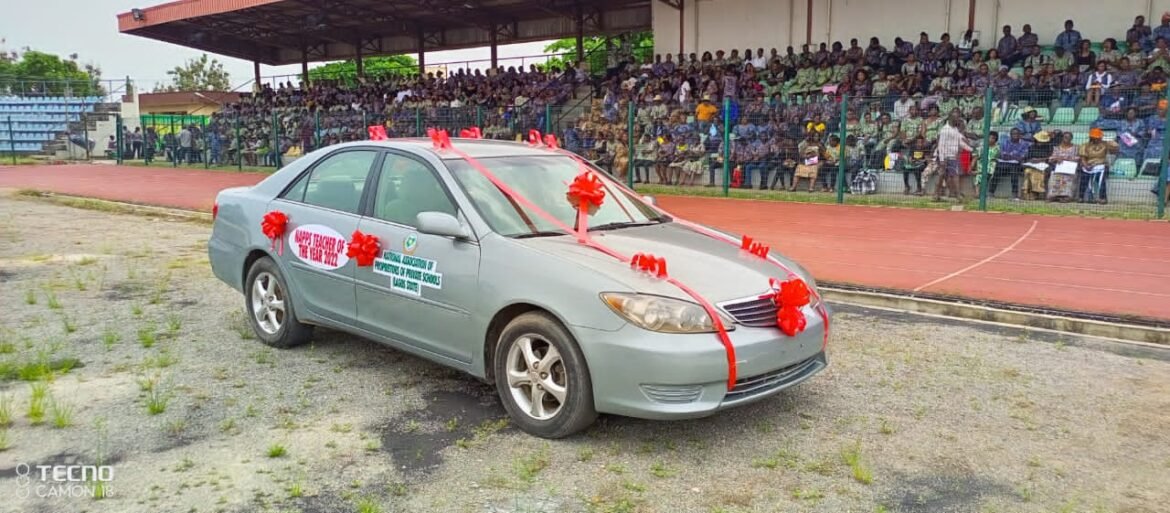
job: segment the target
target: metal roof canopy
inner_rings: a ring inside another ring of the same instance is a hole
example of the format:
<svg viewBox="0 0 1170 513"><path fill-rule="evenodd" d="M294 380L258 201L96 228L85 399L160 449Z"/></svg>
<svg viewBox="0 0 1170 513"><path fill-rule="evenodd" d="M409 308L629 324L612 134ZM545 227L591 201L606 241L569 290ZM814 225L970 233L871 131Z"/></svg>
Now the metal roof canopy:
<svg viewBox="0 0 1170 513"><path fill-rule="evenodd" d="M180 0L117 14L119 32L270 65L339 60L369 56L402 54L517 43L570 37L612 34L651 28L650 0Z"/></svg>

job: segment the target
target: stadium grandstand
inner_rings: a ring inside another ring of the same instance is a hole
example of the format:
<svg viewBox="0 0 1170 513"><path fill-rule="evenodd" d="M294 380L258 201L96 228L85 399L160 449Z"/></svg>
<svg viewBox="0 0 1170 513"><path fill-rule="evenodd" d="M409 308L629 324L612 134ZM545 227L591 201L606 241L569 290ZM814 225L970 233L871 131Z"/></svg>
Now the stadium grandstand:
<svg viewBox="0 0 1170 513"><path fill-rule="evenodd" d="M1079 0L1012 3L971 0L844 1L820 0L491 1L345 0L318 3L289 0L208 0L172 2L118 14L119 31L254 62L254 90L215 104L212 115L127 115L124 136L108 148L121 159L167 159L173 164L276 166L322 146L365 138L368 125L382 124L391 136L423 136L427 128L479 126L489 138L520 139L532 129L556 134L565 146L638 185L768 189L821 201L926 206L931 199L958 201L977 209L1095 213L1161 218L1166 200L1167 75L1170 65L1170 11L1170 0L1124 0L1107 5ZM505 66L497 58L498 45L576 37L579 63L563 66ZM426 51L488 47L492 58L480 68L439 71L427 67ZM366 56L416 54L418 70L368 77L361 66ZM357 77L309 80L310 62L354 59ZM275 83L262 80L262 66L301 63L302 76ZM653 50L630 47L631 33L653 30ZM608 38L599 51L585 53L585 37Z"/></svg>

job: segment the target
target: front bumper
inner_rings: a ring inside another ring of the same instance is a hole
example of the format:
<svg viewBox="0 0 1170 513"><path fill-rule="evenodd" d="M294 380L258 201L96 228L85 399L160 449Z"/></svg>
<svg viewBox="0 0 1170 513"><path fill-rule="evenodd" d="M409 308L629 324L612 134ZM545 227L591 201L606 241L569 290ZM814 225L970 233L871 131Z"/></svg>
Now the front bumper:
<svg viewBox="0 0 1170 513"><path fill-rule="evenodd" d="M599 412L649 419L681 419L703 417L724 409L757 401L803 382L828 366L824 337L825 329L821 317L810 308L805 310L808 327L795 337L787 337L776 328L754 328L739 326L728 334L736 351L737 377L735 386L730 392L727 387L728 366L726 352L715 334L676 335L651 332L628 324L615 332L578 327L572 328L588 363L593 384L595 407Z"/></svg>

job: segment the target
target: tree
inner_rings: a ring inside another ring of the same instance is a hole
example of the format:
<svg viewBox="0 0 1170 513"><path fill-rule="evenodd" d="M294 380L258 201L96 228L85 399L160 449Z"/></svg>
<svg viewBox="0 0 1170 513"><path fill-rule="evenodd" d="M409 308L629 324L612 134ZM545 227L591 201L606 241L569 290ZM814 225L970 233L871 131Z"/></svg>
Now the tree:
<svg viewBox="0 0 1170 513"><path fill-rule="evenodd" d="M154 92L166 92L219 91L227 91L230 87L230 76L224 69L223 64L216 59L210 58L206 53L197 58L188 60L183 66L177 66L166 73L171 77L172 83L166 86L157 85Z"/></svg>
<svg viewBox="0 0 1170 513"><path fill-rule="evenodd" d="M554 66L560 69L574 67L581 58L577 55L576 38L567 38L554 41L545 47L544 52L552 54L563 54L549 59L543 64L538 64L539 68L546 71ZM604 71L607 61L605 52L606 40L610 39L615 50L622 46L621 38L589 37L583 40L584 51L593 71ZM643 52L653 52L653 32L647 31L627 34L623 36L627 38L631 49L636 57L641 57Z"/></svg>
<svg viewBox="0 0 1170 513"><path fill-rule="evenodd" d="M363 70L365 75L370 77L393 76L413 76L418 74L418 64L416 59L409 55L395 55L391 56L363 58ZM309 70L310 80L338 80L351 81L356 79L357 73L356 60L350 60L334 62L315 67Z"/></svg>
<svg viewBox="0 0 1170 513"><path fill-rule="evenodd" d="M77 54L70 55L68 59L63 59L56 55L32 50L26 47L22 52L0 50L0 91L7 90L17 94L30 93L61 95L67 94L80 95L104 95L98 83L102 71L94 65L78 65Z"/></svg>

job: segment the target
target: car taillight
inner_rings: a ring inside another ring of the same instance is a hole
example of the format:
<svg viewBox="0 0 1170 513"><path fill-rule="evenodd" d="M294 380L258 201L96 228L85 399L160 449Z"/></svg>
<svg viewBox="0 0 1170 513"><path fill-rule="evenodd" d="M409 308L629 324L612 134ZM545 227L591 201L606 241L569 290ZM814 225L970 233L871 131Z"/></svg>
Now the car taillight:
<svg viewBox="0 0 1170 513"><path fill-rule="evenodd" d="M216 203L213 203L212 212L211 210L213 221L214 221L217 216L218 212L218 202L214 202Z"/></svg>

